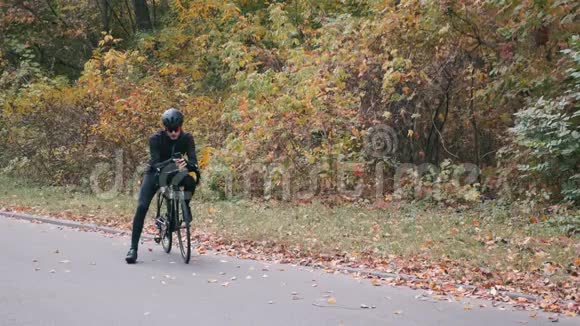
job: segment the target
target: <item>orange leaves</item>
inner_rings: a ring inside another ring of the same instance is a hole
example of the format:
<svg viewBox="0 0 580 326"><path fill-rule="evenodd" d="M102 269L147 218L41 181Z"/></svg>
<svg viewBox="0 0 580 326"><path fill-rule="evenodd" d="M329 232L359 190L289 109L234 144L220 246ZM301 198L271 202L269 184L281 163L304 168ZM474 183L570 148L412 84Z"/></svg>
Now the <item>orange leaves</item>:
<svg viewBox="0 0 580 326"><path fill-rule="evenodd" d="M382 284L382 282L378 279L373 279L370 281L373 286L381 286Z"/></svg>
<svg viewBox="0 0 580 326"><path fill-rule="evenodd" d="M216 150L215 149L209 146L207 146L202 149L201 148L200 154L201 154L198 160L199 166L200 168L204 168L208 166L209 164L210 159L212 151Z"/></svg>
<svg viewBox="0 0 580 326"><path fill-rule="evenodd" d="M246 98L245 97L241 99L238 106L239 110L244 114L247 114L248 108L248 102Z"/></svg>

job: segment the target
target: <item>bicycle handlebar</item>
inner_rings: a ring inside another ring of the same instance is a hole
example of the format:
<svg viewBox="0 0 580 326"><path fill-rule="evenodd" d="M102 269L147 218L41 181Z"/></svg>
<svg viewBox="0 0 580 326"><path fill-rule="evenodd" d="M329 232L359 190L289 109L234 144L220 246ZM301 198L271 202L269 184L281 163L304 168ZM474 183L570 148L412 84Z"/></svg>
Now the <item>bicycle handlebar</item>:
<svg viewBox="0 0 580 326"><path fill-rule="evenodd" d="M153 165L154 169L158 172L161 172L162 169L169 164L175 162L175 160L178 158L170 158L170 159L157 163ZM196 182L199 183L201 175L200 174L199 170L197 168L192 171L196 174ZM179 170L175 170L173 171L169 171L168 173L176 172ZM186 162L185 158L183 158Z"/></svg>

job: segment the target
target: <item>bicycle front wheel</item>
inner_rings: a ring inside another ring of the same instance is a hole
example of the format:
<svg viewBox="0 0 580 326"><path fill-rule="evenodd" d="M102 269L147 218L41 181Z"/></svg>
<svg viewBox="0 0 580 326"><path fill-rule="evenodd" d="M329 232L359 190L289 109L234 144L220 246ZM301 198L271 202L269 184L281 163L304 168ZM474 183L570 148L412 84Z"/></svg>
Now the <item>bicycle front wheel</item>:
<svg viewBox="0 0 580 326"><path fill-rule="evenodd" d="M170 221L171 206L171 202L166 198L162 195L159 195L158 202L157 212L157 216L156 221L160 222L159 229L159 236L161 244L163 248L166 253L170 253L172 245L172 235Z"/></svg>
<svg viewBox="0 0 580 326"><path fill-rule="evenodd" d="M186 205L184 200L180 200L180 207L178 217L178 222L176 227L177 235L178 242L180 250L184 263L188 264L190 260L191 254L191 239L190 222L184 217L187 213L186 209Z"/></svg>

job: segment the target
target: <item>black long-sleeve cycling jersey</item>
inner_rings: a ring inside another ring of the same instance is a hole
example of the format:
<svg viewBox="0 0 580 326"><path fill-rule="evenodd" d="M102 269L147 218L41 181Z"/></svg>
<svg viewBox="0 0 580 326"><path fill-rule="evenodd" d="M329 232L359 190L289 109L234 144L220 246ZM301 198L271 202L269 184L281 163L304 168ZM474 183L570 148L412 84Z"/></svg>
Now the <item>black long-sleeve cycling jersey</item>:
<svg viewBox="0 0 580 326"><path fill-rule="evenodd" d="M176 140L171 140L171 139L164 130L159 130L149 136L149 142L150 156L149 167L146 172L151 173L155 171L154 164L165 161L173 157L174 153L180 153L187 156L188 161L187 168L189 172L198 170L198 164L195 149L195 144L193 136L189 133L182 131Z"/></svg>

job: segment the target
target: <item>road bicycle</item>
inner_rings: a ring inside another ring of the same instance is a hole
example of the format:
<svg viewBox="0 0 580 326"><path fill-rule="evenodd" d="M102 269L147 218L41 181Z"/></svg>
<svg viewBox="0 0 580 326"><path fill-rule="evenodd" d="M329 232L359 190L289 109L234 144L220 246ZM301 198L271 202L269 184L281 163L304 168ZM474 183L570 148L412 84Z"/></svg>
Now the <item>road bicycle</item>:
<svg viewBox="0 0 580 326"><path fill-rule="evenodd" d="M160 243L166 253L170 253L172 248L173 240L173 233L175 233L178 244L184 263L188 264L191 256L191 228L192 216L187 208L186 197L188 195L184 190L183 186L178 186L178 181L184 177L187 173L176 169L175 164L171 165L179 157L175 157L166 161L156 164L160 186L157 195L157 205L155 215L155 222L159 232L155 238L155 242ZM195 171L197 179L199 181L199 172ZM167 180L171 180L169 185Z"/></svg>

